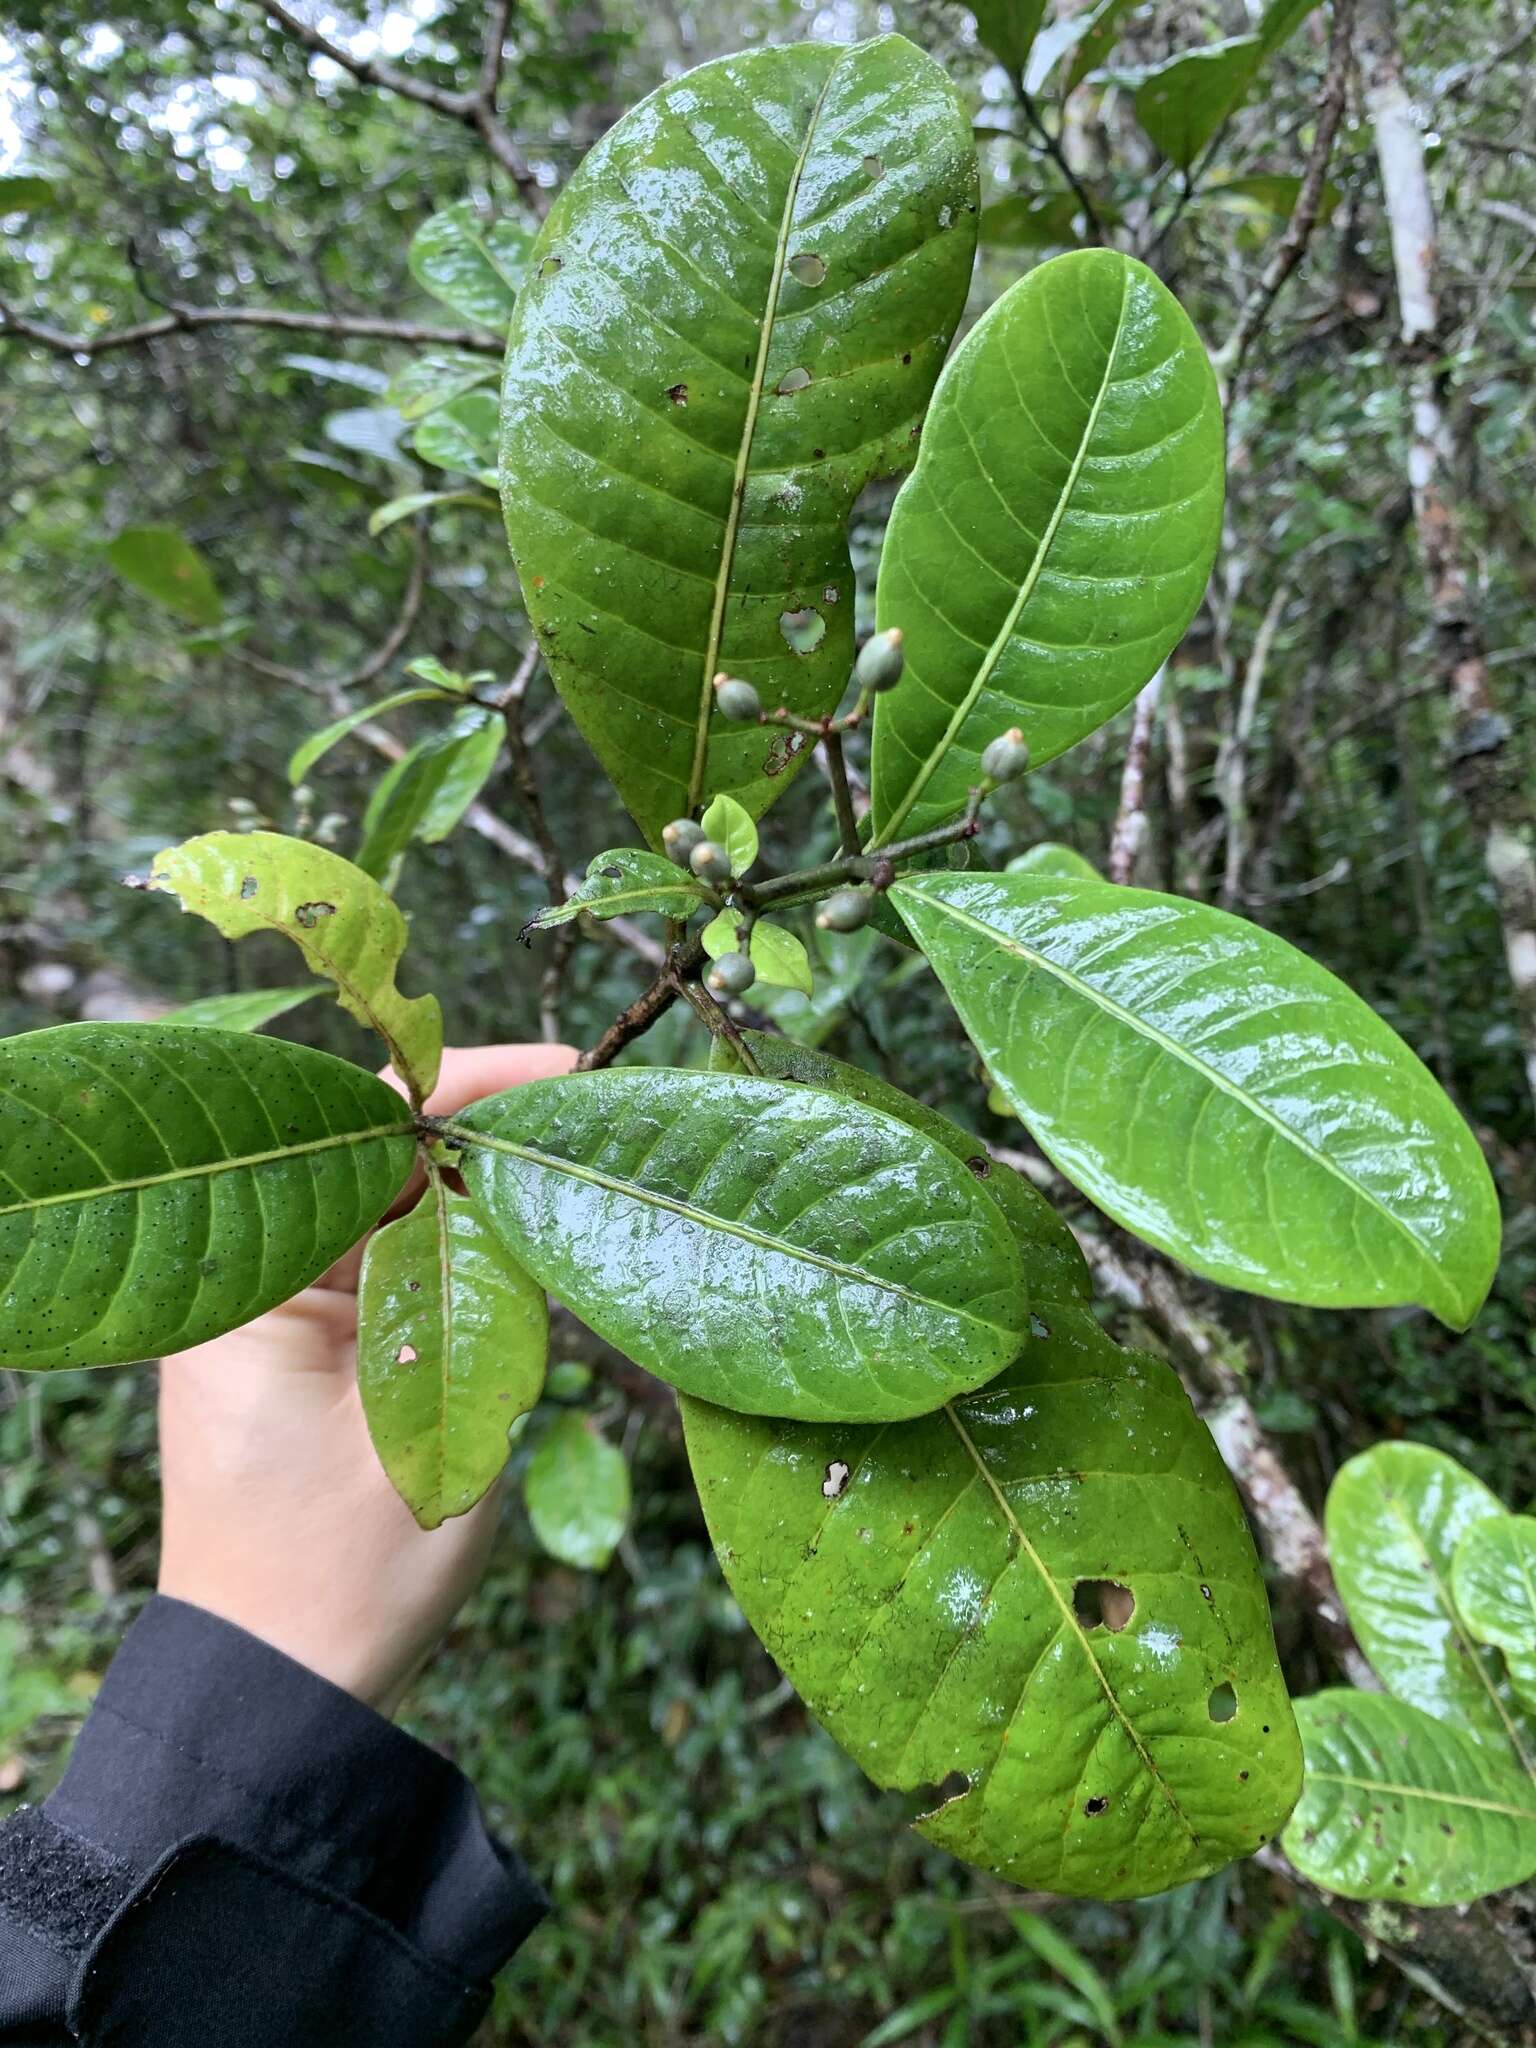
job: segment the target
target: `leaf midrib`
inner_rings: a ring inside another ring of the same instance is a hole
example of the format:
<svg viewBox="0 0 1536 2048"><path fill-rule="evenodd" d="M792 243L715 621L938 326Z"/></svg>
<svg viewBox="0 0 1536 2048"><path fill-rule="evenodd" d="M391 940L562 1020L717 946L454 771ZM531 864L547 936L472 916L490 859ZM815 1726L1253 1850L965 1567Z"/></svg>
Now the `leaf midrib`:
<svg viewBox="0 0 1536 2048"><path fill-rule="evenodd" d="M1399 1783L1390 1780L1358 1777L1347 1773L1313 1769L1309 1764L1306 1775L1309 1782L1334 1784L1358 1791L1383 1794L1499 1814L1517 1821L1536 1822L1536 1806L1528 1808L1494 1800L1418 1785Z"/></svg>
<svg viewBox="0 0 1536 2048"><path fill-rule="evenodd" d="M808 119L805 138L791 174L779 223L778 238L759 331L758 351L749 388L742 434L738 450L704 656L686 815L691 815L703 797L713 699L712 681L717 668L755 432L762 400L768 355L776 325L788 248L800 186L830 85L842 62L841 52L829 68Z"/></svg>
<svg viewBox="0 0 1536 2048"><path fill-rule="evenodd" d="M82 1202L252 1167L381 1139L413 1133L416 1125L408 1120L389 1125L334 1135L258 1153L249 1154L86 1188L49 1194L0 1207L0 1218L53 1206Z"/></svg>
<svg viewBox="0 0 1536 2048"><path fill-rule="evenodd" d="M933 905L950 918L1042 970L1176 1060L1251 1113L1394 1228L1408 1241L1429 1277L1429 1291L1443 1301L1448 1288L1421 1239L1407 1223L1383 1206L1330 1158L1258 1100L1176 1040L1049 956L937 896L898 881L890 893L906 889L923 903Z"/></svg>
<svg viewBox="0 0 1536 2048"><path fill-rule="evenodd" d="M945 1402L943 1412L993 1496L1004 1519L1057 1606L1065 1626L1077 1642L1105 1698L1140 1761L1193 1846L1198 1847L1202 1841L1119 1700L1071 1604L1063 1596L1058 1584L1031 1541L958 1415L954 1403Z"/></svg>
<svg viewBox="0 0 1536 2048"><path fill-rule="evenodd" d="M1030 567L998 633L982 660L942 735L912 779L900 803L869 843L871 852L888 842L896 833L959 734L996 667L1044 571L1058 530L1072 501L1098 423L1123 334L1131 273L1129 263L1122 263L1122 295L1113 342L1107 351L1101 381L1088 415L1066 479Z"/></svg>
<svg viewBox="0 0 1536 2048"><path fill-rule="evenodd" d="M597 1188L653 1206L705 1227L736 1237L759 1248L816 1267L832 1275L879 1290L916 1307L955 1317L1008 1338L1017 1338L1018 1331L975 1314L972 1310L918 1294L903 1285L778 1237L614 1175L449 1121L440 1126L443 1134L460 1142L504 1153L546 1170L566 1174Z"/></svg>

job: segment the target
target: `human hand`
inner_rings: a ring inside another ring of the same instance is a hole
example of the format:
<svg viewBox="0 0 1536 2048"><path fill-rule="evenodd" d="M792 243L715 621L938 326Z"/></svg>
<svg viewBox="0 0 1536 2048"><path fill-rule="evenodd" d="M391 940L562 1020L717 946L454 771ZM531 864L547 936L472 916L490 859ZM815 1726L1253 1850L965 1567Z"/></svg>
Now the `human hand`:
<svg viewBox="0 0 1536 2048"><path fill-rule="evenodd" d="M314 1285L241 1329L162 1361L159 1402L163 1513L159 1591L234 1622L389 1716L484 1569L499 1509L499 1486L468 1513L431 1532L420 1529L384 1474L369 1438L357 1383L356 1342L360 1244ZM447 1115L491 1092L570 1070L577 1054L558 1045L503 1045L445 1051L439 1084L426 1108Z"/></svg>

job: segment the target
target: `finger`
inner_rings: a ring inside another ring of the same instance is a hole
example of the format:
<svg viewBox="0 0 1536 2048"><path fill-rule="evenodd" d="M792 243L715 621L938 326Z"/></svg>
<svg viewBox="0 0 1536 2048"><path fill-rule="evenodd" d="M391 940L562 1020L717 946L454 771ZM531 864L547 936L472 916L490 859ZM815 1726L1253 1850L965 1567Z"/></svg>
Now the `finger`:
<svg viewBox="0 0 1536 2048"><path fill-rule="evenodd" d="M438 1083L425 1108L434 1115L450 1115L482 1097L530 1081L558 1076L571 1070L579 1056L575 1048L558 1044L501 1044L476 1047L446 1048ZM407 1090L388 1067L381 1077L403 1094Z"/></svg>

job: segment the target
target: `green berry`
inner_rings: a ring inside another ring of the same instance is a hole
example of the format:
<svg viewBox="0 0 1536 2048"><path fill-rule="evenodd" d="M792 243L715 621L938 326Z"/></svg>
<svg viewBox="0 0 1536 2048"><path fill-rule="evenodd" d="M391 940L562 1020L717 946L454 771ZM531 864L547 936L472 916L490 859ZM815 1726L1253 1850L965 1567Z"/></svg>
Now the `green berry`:
<svg viewBox="0 0 1536 2048"><path fill-rule="evenodd" d="M756 971L747 953L737 950L725 954L715 961L706 978L709 988L718 995L733 996L744 994L756 981Z"/></svg>
<svg viewBox="0 0 1536 2048"><path fill-rule="evenodd" d="M724 848L714 841L701 837L689 855L689 866L695 875L705 882L719 884L729 880L731 876L731 865L729 857Z"/></svg>
<svg viewBox="0 0 1536 2048"><path fill-rule="evenodd" d="M680 866L687 866L694 849L706 838L702 827L690 818L678 818L668 823L664 828L662 836L664 849L669 858Z"/></svg>
<svg viewBox="0 0 1536 2048"><path fill-rule="evenodd" d="M816 914L815 923L822 930L850 932L860 929L868 922L874 907L873 893L869 890L851 887L838 890L826 899Z"/></svg>
<svg viewBox="0 0 1536 2048"><path fill-rule="evenodd" d="M901 628L891 628L874 635L866 642L857 659L854 672L856 682L864 691L879 692L890 688L900 681L904 668Z"/></svg>
<svg viewBox="0 0 1536 2048"><path fill-rule="evenodd" d="M762 705L758 692L749 682L723 674L715 677L714 686L718 707L723 717L736 722L751 722L761 719Z"/></svg>
<svg viewBox="0 0 1536 2048"><path fill-rule="evenodd" d="M1021 730L1014 726L988 744L981 756L982 773L994 783L1001 784L1016 780L1026 772L1030 759L1030 752Z"/></svg>

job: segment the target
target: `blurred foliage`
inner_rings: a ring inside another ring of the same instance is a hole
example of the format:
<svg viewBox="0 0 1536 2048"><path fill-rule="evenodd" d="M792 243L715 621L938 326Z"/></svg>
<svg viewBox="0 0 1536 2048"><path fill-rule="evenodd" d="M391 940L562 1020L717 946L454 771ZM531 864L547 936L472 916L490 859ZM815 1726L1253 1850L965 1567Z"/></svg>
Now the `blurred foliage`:
<svg viewBox="0 0 1536 2048"><path fill-rule="evenodd" d="M711 1561L669 1409L573 1338L596 1372L555 1384L590 1405L635 1465L636 1521L605 1575L583 1576L541 1557L512 1506L490 1579L417 1696L417 1726L458 1758L546 1877L558 1910L500 1987L495 2038L508 2044L881 2044L1447 2042L1459 2038L1429 2001L1255 1866L1136 1908L1067 1907L1003 1892L925 1847L806 1718L740 1623ZM385 388L422 353L404 344L219 326L78 362L48 348L0 340L0 459L13 515L0 537L0 1030L289 982L292 960L257 939L239 949L117 881L192 832L266 822L354 850L384 759L360 736L339 743L295 792L284 773L293 748L342 709L400 686L413 656L509 680L528 642L497 520L458 502L368 526L385 502L468 482L418 456ZM1325 1317L1228 1297L1219 1310L1250 1356L1254 1399L1314 1503L1352 1450L1400 1434L1446 1448L1517 1506L1536 1496L1536 1156L1496 921L1478 843L1454 790L1410 513L1389 247L1370 135L1353 104L1330 171L1333 207L1258 344L1233 412L1229 529L1210 604L1169 673L1140 879L1217 898L1232 823L1231 754L1244 676L1267 608L1281 606L1244 761L1247 850L1235 905L1341 971L1437 1069L1488 1145L1507 1208L1506 1258L1492 1302L1462 1337L1411 1313ZM0 58L21 126L0 173L45 177L49 191L9 185L0 302L57 330L93 334L153 317L163 302L300 308L441 326L456 320L413 276L406 251L426 218L467 198L516 215L518 196L469 128L312 60L251 4L11 0ZM1444 370L1477 603L1505 703L1516 709L1536 663L1535 87L1523 0L1401 0L1410 87L1432 133L1449 332ZM151 1373L13 1380L0 1391L1 1800L44 1790L155 1560ZM945 0L720 0L530 0L515 13L502 114L550 189L621 108L685 65L758 40L902 28L938 56L975 107L996 238L983 243L972 314L1082 219L964 9ZM1273 245L1277 181L1301 169L1320 76L1324 15L1307 18L1215 144L1210 176L1250 180L1247 205L1161 167L1117 78L1254 23L1245 0L1149 1L1118 12L1114 70L1043 113L1095 197L1219 342ZM472 829L406 854L399 889L458 1042L535 1036L549 937L517 943L545 891L535 873ZM867 934L843 943L803 930L820 973L815 999L774 995L774 1018L912 1089L996 1142L1016 1143L947 1008L909 957ZM1104 861L1128 719L999 796L976 853L994 866L1045 837ZM569 869L634 835L538 674L525 703L548 818ZM361 1L335 28L430 83L461 88L478 64L480 0ZM221 600L180 621L112 564L117 535L161 526L190 542ZM586 1043L641 986L642 964L595 938L572 951L559 1007L562 1035ZM807 772L764 823L765 860L813 858L834 843L824 784ZM326 1004L277 1019L276 1031L368 1059L363 1036ZM879 485L855 515L862 626L892 486ZM1330 1679L1295 1612L1276 1617L1294 1689ZM698 1026L674 1013L630 1057L700 1060ZM516 832L532 828L505 762L483 798ZM411 704L382 721L406 745L433 731L437 707ZM1536 765L1528 716L1510 744L1528 784Z"/></svg>

